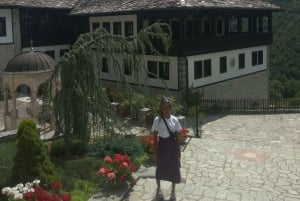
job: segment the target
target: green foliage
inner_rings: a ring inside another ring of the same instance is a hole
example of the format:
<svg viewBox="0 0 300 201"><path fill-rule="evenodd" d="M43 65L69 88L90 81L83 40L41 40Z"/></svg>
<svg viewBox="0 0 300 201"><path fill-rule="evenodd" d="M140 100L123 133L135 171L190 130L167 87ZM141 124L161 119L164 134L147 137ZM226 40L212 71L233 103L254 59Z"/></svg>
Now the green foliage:
<svg viewBox="0 0 300 201"><path fill-rule="evenodd" d="M271 98L283 98L300 97L300 79L299 81L300 73L300 11L300 0L266 0L280 6L283 10L283 12L277 12L273 14L273 43L270 49L270 94ZM285 80L282 79L283 76Z"/></svg>
<svg viewBox="0 0 300 201"><path fill-rule="evenodd" d="M51 150L50 152L51 156L56 157L64 157L65 155L65 142L63 138L61 138L54 140L51 144ZM81 156L85 154L86 149L86 145L82 140L76 139L71 139L70 146L70 154L73 156Z"/></svg>
<svg viewBox="0 0 300 201"><path fill-rule="evenodd" d="M83 180L76 180L74 187L71 192L72 197L72 201L82 201L87 200L98 190L98 186L94 183L89 181Z"/></svg>
<svg viewBox="0 0 300 201"><path fill-rule="evenodd" d="M0 157L1 155L0 164L0 189L1 189L9 184L10 185L9 181L8 180L8 175L9 175L13 174L11 172L13 165L13 156L14 156L16 152L15 143L14 141L8 141L4 142L1 142L0 145ZM0 196L0 200L2 200L1 198L1 194Z"/></svg>
<svg viewBox="0 0 300 201"><path fill-rule="evenodd" d="M51 183L57 179L55 169L53 164L50 160L49 156L47 155L47 151L44 145L36 131L36 130L29 126L25 125L22 133L17 143L17 149L12 170L12 176L11 178L14 183L25 183L32 180L36 179L40 179L43 184L47 184Z"/></svg>
<svg viewBox="0 0 300 201"><path fill-rule="evenodd" d="M116 119L113 111L109 104L111 98L102 85L101 77L103 62L106 58L110 67L117 79L118 83L122 85L122 90L132 92L128 86L124 73L124 60L130 65L133 75L141 75L141 71L145 76L136 76L135 79L140 85L145 84L147 72L143 55L148 54L159 55L167 53L171 43L171 35L170 27L166 24L154 24L142 30L138 34L129 40L120 36L116 36L109 33L103 28L99 28L91 33L82 34L76 41L72 47L71 51L63 55L64 56L55 67L53 75L49 81L48 99L47 103L53 106L56 122L56 127L57 133L63 133L66 143L66 153L68 156L70 147L70 139L74 137L83 140L87 143L90 135L90 128L93 128L95 132L99 132L103 130L113 132ZM56 93L53 97L53 89ZM154 46L159 43L159 47Z"/></svg>
<svg viewBox="0 0 300 201"><path fill-rule="evenodd" d="M98 159L103 159L106 155L112 156L117 153L122 154L128 154L133 161L144 154L143 148L141 143L137 138L133 137L116 136L113 138L108 138L106 137L97 139L93 144L89 144L88 147L87 155Z"/></svg>
<svg viewBox="0 0 300 201"><path fill-rule="evenodd" d="M160 105L162 98L166 96L166 95L157 95L155 96L151 96L148 101L148 103L149 107L154 114L160 114ZM172 114L174 115L178 115L183 113L184 109L183 105L178 101L177 100L174 96L170 95L167 95L170 99L172 103Z"/></svg>
<svg viewBox="0 0 300 201"><path fill-rule="evenodd" d="M35 121L33 120L35 119L29 118L25 118L27 119L23 119L20 123L17 130L17 138L18 140L23 132L24 128L25 127L29 127L33 129L34 131L38 133L38 132Z"/></svg>

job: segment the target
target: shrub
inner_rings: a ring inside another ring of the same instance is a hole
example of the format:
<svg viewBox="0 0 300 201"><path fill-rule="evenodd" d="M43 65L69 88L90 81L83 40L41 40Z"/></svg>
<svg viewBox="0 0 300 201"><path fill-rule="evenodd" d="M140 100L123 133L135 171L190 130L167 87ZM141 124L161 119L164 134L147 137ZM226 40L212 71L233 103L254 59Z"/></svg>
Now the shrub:
<svg viewBox="0 0 300 201"><path fill-rule="evenodd" d="M65 155L65 142L63 138L61 138L54 140L51 144L50 154L54 157L64 157ZM86 145L82 140L78 139L72 139L71 142L71 155L74 156L81 156L85 154L86 150Z"/></svg>
<svg viewBox="0 0 300 201"><path fill-rule="evenodd" d="M22 120L19 125L17 131L17 139L19 139L22 134L25 127L29 127L33 129L37 134L39 134L38 130L36 126L36 124L34 120L35 119L29 118L25 118L27 119Z"/></svg>
<svg viewBox="0 0 300 201"><path fill-rule="evenodd" d="M53 163L51 162L49 157L47 154L47 150L36 131L32 126L28 126L24 125L22 134L21 135L17 142L17 149L12 170L12 176L11 178L14 183L26 182L37 178L41 179L42 182L47 183L51 183L57 179Z"/></svg>
<svg viewBox="0 0 300 201"><path fill-rule="evenodd" d="M142 156L143 156L144 153L142 145L139 139L132 137L128 138L123 136L116 136L112 138L103 137L103 138L96 139L96 140L93 144L89 144L87 148L87 155L93 157L100 159L98 158L103 158L108 155L108 156L112 156L117 153L121 154L125 154L129 155L132 159L133 160Z"/></svg>

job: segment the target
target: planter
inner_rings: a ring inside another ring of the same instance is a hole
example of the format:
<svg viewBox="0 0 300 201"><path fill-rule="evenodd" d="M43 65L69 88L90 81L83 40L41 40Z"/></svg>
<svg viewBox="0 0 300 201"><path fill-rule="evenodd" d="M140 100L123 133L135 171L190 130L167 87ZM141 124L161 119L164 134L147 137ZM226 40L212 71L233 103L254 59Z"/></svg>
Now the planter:
<svg viewBox="0 0 300 201"><path fill-rule="evenodd" d="M118 109L117 107L117 112L118 116L122 117L126 117L130 115L130 108L127 106L119 105Z"/></svg>
<svg viewBox="0 0 300 201"><path fill-rule="evenodd" d="M152 125L155 117L151 112L147 113L145 115L145 123L149 125Z"/></svg>

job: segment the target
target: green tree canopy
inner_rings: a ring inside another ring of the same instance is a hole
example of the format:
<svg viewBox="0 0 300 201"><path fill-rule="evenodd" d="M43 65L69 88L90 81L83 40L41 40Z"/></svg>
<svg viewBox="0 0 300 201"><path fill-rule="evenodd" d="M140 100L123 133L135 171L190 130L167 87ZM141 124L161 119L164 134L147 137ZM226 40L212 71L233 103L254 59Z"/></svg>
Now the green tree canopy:
<svg viewBox="0 0 300 201"><path fill-rule="evenodd" d="M130 94L132 91L124 75L124 62L127 62L140 86L146 89L147 71L143 55L147 54L158 55L162 55L167 54L171 40L171 32L168 24L154 24L142 30L134 37L128 38L112 35L103 28L99 28L93 32L81 35L74 44L71 50L65 54L55 67L53 75L49 81L49 94L48 105L53 105L56 122L56 132L63 133L67 145L71 137L75 137L87 141L90 134L90 127L97 131L114 132L115 119L108 96L104 89L103 83L101 79L102 68L106 59L117 80L117 83L122 86L122 91ZM147 92L147 90L142 91Z"/></svg>

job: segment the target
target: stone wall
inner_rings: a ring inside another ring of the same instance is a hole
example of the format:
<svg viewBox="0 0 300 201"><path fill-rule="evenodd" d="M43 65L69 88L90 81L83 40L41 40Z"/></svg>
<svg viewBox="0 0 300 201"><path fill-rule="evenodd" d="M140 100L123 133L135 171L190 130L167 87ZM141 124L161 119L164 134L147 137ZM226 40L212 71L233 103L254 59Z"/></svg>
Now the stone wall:
<svg viewBox="0 0 300 201"><path fill-rule="evenodd" d="M226 99L235 98L247 98L245 99L252 98L258 98L262 99L269 98L269 86L268 71L263 71L257 73L229 80L211 85L198 89L205 98L222 98Z"/></svg>

